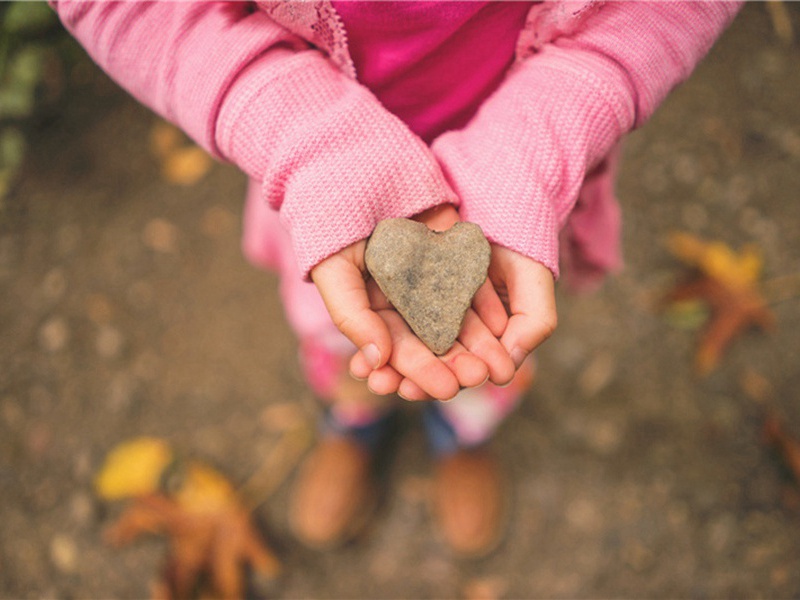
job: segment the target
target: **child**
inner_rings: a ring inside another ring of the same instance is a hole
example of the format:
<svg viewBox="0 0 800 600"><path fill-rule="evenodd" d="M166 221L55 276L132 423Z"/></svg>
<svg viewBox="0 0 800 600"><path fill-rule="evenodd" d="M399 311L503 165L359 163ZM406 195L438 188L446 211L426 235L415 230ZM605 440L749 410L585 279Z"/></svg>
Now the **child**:
<svg viewBox="0 0 800 600"><path fill-rule="evenodd" d="M279 270L287 317L297 334L310 385L328 404L321 442L298 476L290 518L297 536L313 547L330 548L355 534L371 507L371 458L392 408L391 393L411 400L456 399L426 404L425 419L436 458L435 509L442 535L457 554L484 555L496 545L502 531L504 493L499 469L484 449L495 428L512 409L532 377L528 356L555 328L554 280L559 274L559 247L575 286L589 286L618 264L618 214L612 192L614 149L621 136L645 122L669 91L689 74L738 11L738 4L709 2L641 3L637 2L318 2L53 3L64 23L105 70L136 97L179 126L217 157L234 162L251 177L244 222L243 250L254 263ZM456 346L441 359L422 346L364 273L364 244L378 220L399 216L418 218L434 229L445 229L460 218L479 224L493 245L489 280L476 296ZM352 375L367 382L368 390L348 378Z"/></svg>

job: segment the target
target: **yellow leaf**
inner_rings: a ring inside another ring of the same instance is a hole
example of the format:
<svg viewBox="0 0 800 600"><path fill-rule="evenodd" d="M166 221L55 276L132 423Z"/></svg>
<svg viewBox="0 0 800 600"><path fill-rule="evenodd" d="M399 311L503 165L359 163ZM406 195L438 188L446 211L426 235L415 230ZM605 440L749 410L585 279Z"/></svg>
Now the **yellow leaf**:
<svg viewBox="0 0 800 600"><path fill-rule="evenodd" d="M235 491L229 480L216 470L204 464L192 461L188 466L185 479L180 487L175 493L174 498L181 507L191 512L216 512L232 503L235 499Z"/></svg>
<svg viewBox="0 0 800 600"><path fill-rule="evenodd" d="M140 496L154 492L158 489L160 477L165 468L173 459L173 453L165 441L156 438L142 437L119 444L108 455L94 482L97 494L107 500L112 500Z"/></svg>
<svg viewBox="0 0 800 600"><path fill-rule="evenodd" d="M738 253L722 242L707 242L687 233L681 232L674 232L669 237L667 242L669 250L680 260L688 265L698 269L708 276L728 286L739 288L751 287L760 277L763 262L759 249L753 245L746 246Z"/></svg>

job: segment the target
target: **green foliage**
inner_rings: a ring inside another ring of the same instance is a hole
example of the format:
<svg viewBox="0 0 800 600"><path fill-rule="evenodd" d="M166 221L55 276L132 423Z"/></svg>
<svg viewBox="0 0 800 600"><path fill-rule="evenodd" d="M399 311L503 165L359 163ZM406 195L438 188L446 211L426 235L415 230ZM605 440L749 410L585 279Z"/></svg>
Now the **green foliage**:
<svg viewBox="0 0 800 600"><path fill-rule="evenodd" d="M57 17L48 4L42 1L16 1L12 2L0 2L0 201L8 193L24 160L25 150L24 121L35 114L43 85L46 83L47 67L58 54L54 47L67 35L59 25Z"/></svg>

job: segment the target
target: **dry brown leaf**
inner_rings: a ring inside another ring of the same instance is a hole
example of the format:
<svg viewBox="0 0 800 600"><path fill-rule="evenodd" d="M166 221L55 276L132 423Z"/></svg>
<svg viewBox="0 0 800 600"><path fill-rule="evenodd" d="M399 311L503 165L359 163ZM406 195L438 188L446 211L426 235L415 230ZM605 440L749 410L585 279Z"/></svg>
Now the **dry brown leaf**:
<svg viewBox="0 0 800 600"><path fill-rule="evenodd" d="M700 339L695 358L696 369L702 375L706 375L716 368L724 352L735 337L752 325L767 329L774 325L774 315L769 309L759 287L759 279L762 265L759 250L753 246L748 246L737 253L721 242L707 242L687 233L674 233L669 240L669 248L676 257L694 270L696 276L690 280L675 286L666 298L667 305L693 300L701 300L708 304L711 314Z"/></svg>
<svg viewBox="0 0 800 600"><path fill-rule="evenodd" d="M274 554L263 542L233 486L221 473L198 461L179 461L163 440L142 438L121 445L111 452L97 479L97 490L103 498L133 497L133 501L106 531L107 542L116 545L126 544L145 533L164 535L168 540L168 552L163 577L153 588L154 594L167 598L190 598L202 591L200 583L207 582L214 597L241 598L245 591L245 569L248 565L256 577L265 580L275 579L281 571L280 563Z"/></svg>

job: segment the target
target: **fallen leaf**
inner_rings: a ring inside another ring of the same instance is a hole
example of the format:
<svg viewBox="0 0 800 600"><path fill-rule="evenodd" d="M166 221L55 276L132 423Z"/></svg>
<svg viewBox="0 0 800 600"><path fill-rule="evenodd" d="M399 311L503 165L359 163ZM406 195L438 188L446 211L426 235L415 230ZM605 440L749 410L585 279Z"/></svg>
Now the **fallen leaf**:
<svg viewBox="0 0 800 600"><path fill-rule="evenodd" d="M695 277L677 285L666 296L666 306L695 301L701 301L708 305L710 314L698 344L695 359L696 370L702 375L706 375L716 368L724 352L736 336L753 325L768 330L774 323L774 315L769 309L759 287L762 263L759 251L755 246L747 246L737 253L722 242L708 242L686 233L674 233L669 237L668 246L674 256L693 269Z"/></svg>
<svg viewBox="0 0 800 600"><path fill-rule="evenodd" d="M215 597L242 598L245 592L245 568L249 566L253 578L263 581L273 581L281 571L281 564L272 551L264 544L232 483L221 473L200 461L175 459L175 454L164 441L154 438L141 438L121 444L110 453L96 480L97 491L105 499L132 498L132 502L106 531L106 540L113 545L124 545L146 533L164 535L168 540L168 552L162 578L153 587L153 592L164 598L191 598L211 594Z"/></svg>
<svg viewBox="0 0 800 600"><path fill-rule="evenodd" d="M172 460L172 452L164 441L156 438L142 437L119 444L108 455L94 482L95 490L100 497L106 500L116 500L155 492L158 488L161 473Z"/></svg>

